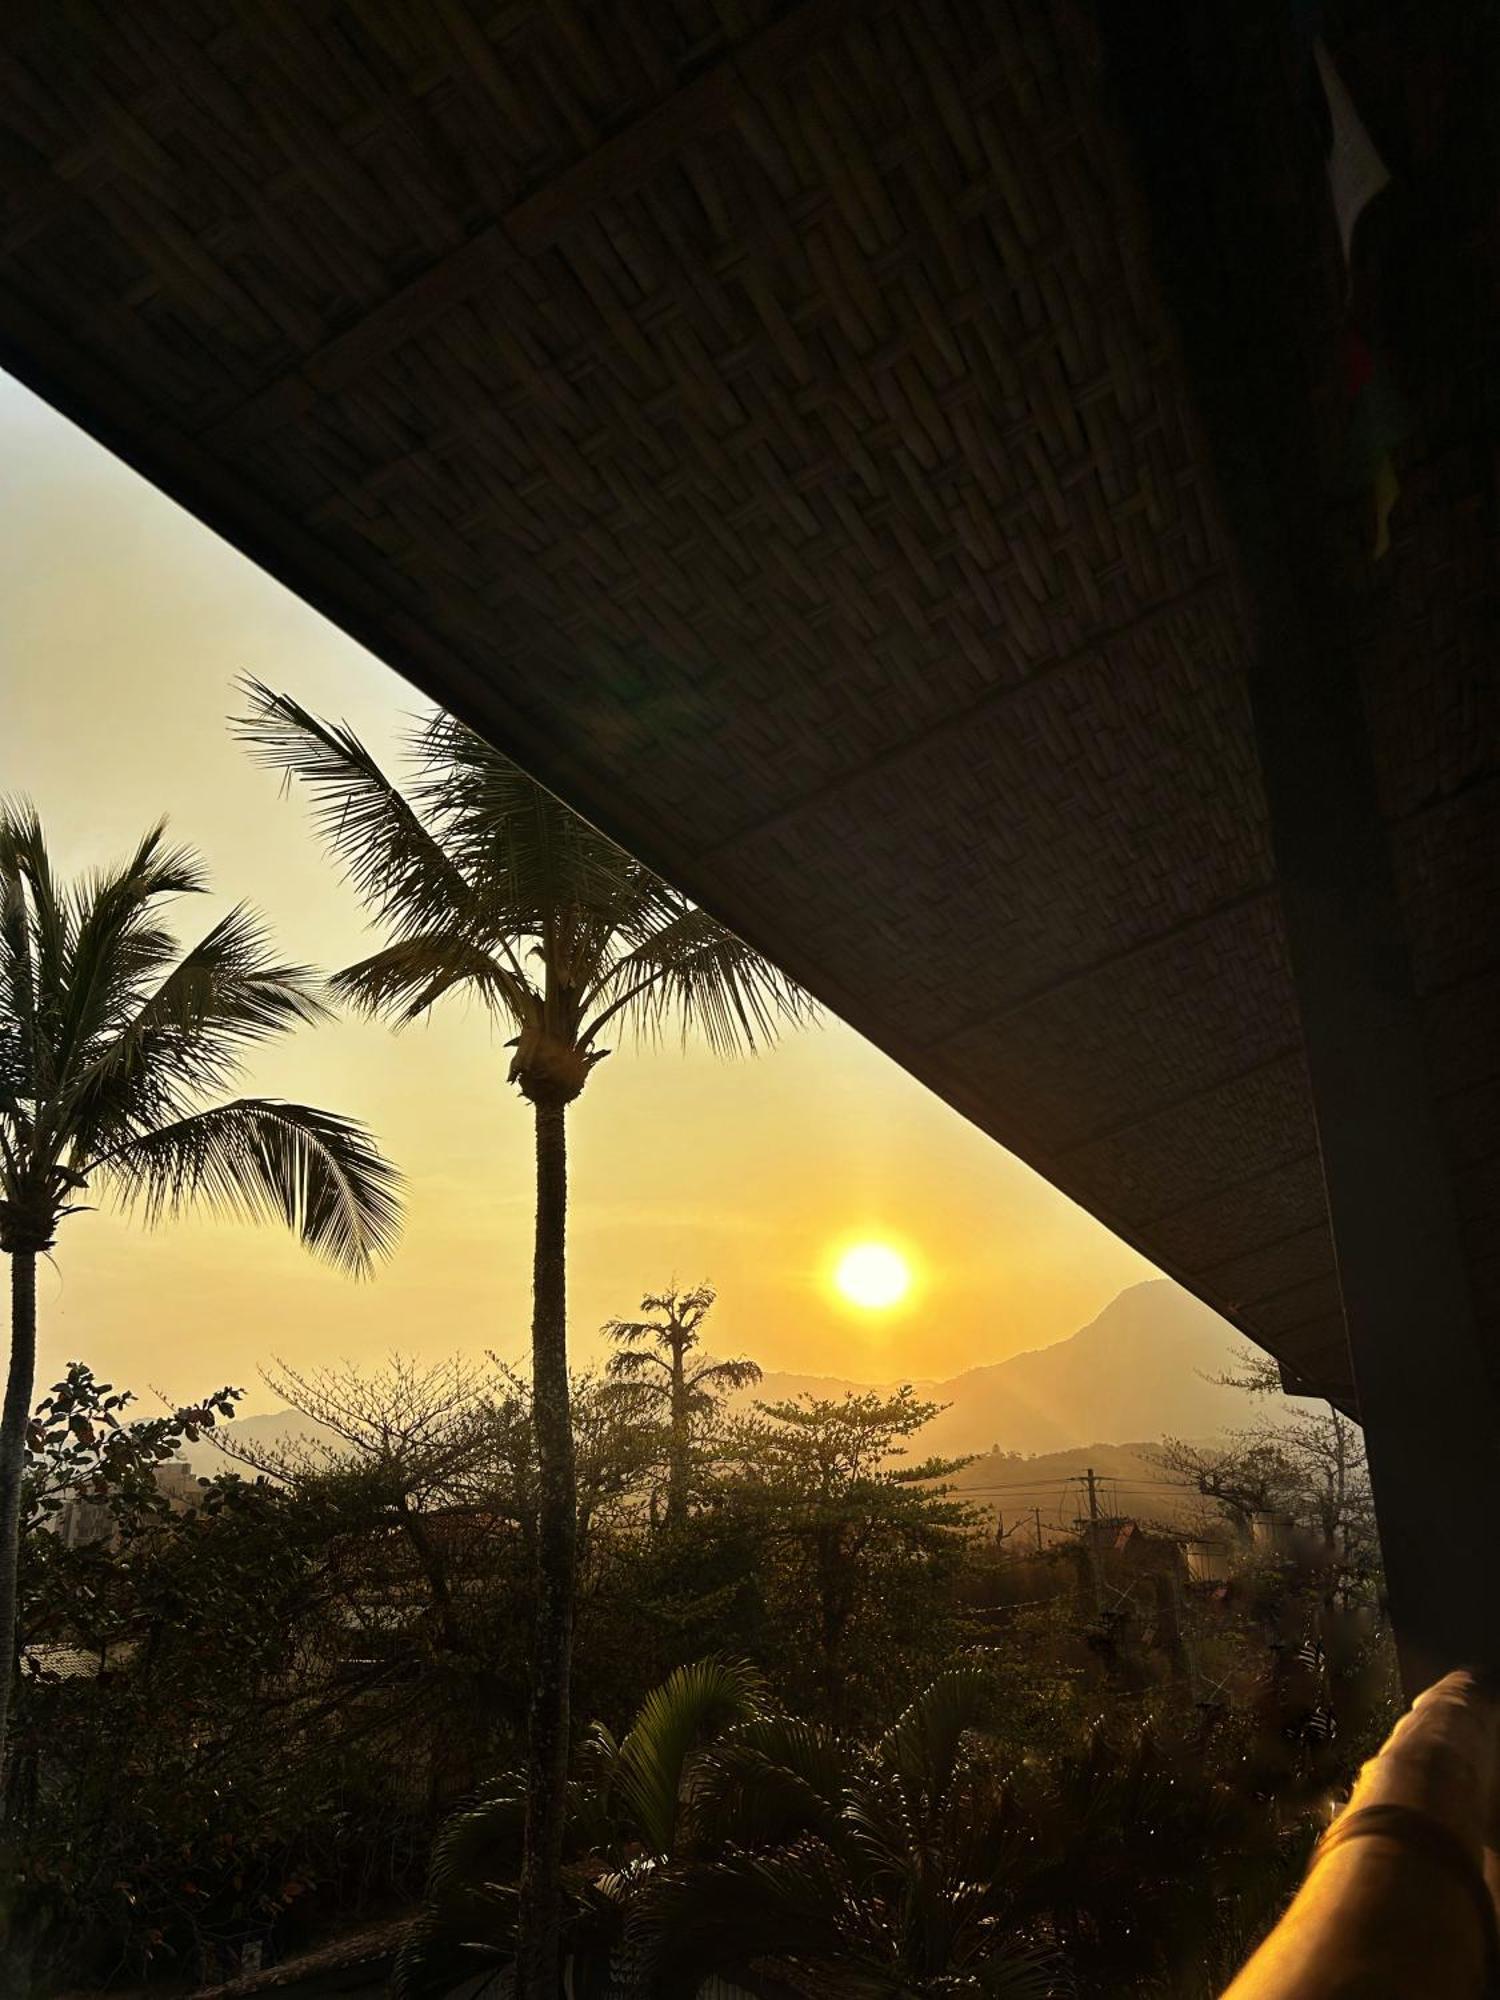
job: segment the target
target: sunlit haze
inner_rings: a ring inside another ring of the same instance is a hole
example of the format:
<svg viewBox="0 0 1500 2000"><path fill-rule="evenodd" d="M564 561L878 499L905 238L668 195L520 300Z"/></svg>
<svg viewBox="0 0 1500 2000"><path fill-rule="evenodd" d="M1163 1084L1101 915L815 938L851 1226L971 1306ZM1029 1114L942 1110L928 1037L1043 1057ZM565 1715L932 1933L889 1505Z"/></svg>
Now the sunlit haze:
<svg viewBox="0 0 1500 2000"><path fill-rule="evenodd" d="M723 1064L700 1046L618 1050L573 1112L571 1320L577 1357L598 1357L597 1326L672 1280L718 1286L710 1345L778 1367L864 1379L935 1378L1066 1336L1151 1267L841 1024L832 1019L752 1060ZM303 803L250 761L225 730L236 678L247 672L350 724L385 758L422 701L403 681L19 387L0 380L4 434L0 600L5 688L0 791L32 797L68 872L113 859L159 815L206 856L219 897L176 912L184 940L233 900L259 906L287 954L331 970L369 947L361 910L314 837ZM229 1381L253 1388L248 1408L269 1407L255 1367L277 1352L306 1363L493 1349L510 1359L525 1353L533 1190L531 1122L504 1082L504 1034L478 1010L452 1004L403 1035L345 1019L266 1048L250 1079L256 1089L326 1105L367 1120L409 1177L409 1214L397 1256L372 1284L353 1285L271 1230L200 1219L150 1235L108 1212L71 1219L40 1282L41 1382L75 1356L124 1384L188 1395ZM829 1284L831 1247L862 1249L851 1279Z"/></svg>

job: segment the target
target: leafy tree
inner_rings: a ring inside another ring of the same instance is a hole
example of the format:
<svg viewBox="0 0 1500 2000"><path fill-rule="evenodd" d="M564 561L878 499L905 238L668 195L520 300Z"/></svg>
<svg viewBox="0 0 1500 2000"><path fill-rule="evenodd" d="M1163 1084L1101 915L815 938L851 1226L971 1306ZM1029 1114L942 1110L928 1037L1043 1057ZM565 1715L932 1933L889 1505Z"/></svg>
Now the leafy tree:
<svg viewBox="0 0 1500 2000"><path fill-rule="evenodd" d="M27 1430L20 1598L21 1674L15 1715L11 1804L20 1859L11 1886L8 1969L26 1991L28 1977L178 1956L191 1965L199 1945L217 1930L257 1929L285 1905L286 1855L300 1822L265 1789L290 1763L301 1765L298 1814L327 1809L296 1750L285 1701L286 1670L306 1629L308 1583L321 1539L273 1489L236 1480L198 1481L190 1506L160 1476L182 1468L180 1454L233 1414L235 1390L151 1419L134 1415L132 1401L77 1363L39 1404Z"/></svg>
<svg viewBox="0 0 1500 2000"><path fill-rule="evenodd" d="M134 1397L97 1380L86 1364L71 1362L62 1379L38 1403L26 1429L22 1487L23 1536L17 1637L23 1677L45 1678L48 1645L84 1646L105 1664L112 1646L134 1637L129 1594L118 1591L117 1547L168 1518L172 1505L157 1476L162 1467L177 1463L183 1443L195 1443L233 1415L241 1391L227 1386L193 1405L147 1420L128 1415Z"/></svg>
<svg viewBox="0 0 1500 2000"><path fill-rule="evenodd" d="M868 1750L782 1714L763 1715L724 1733L705 1755L694 1802L700 1822L714 1833L710 1851L663 1870L644 1895L637 1924L652 1940L664 1991L686 1996L709 1974L730 1975L758 1959L788 1970L816 1991L853 2000L911 2000L923 1995L987 1995L992 2000L1047 2000L1059 1991L1060 1964L1044 1940L1030 1881L1035 1867L1005 1780L978 1734L996 1702L997 1682L981 1664L962 1664L936 1678Z"/></svg>
<svg viewBox="0 0 1500 2000"><path fill-rule="evenodd" d="M431 1518L483 1450L482 1373L467 1362L450 1358L427 1367L395 1354L381 1370L347 1367L306 1370L280 1359L261 1373L269 1389L287 1406L307 1418L316 1429L267 1448L234 1440L223 1445L230 1455L266 1476L304 1487L331 1482L365 1489L358 1517L372 1535L389 1529L405 1541L428 1597L433 1626L452 1660L466 1656L470 1644L455 1600L454 1547Z"/></svg>
<svg viewBox="0 0 1500 2000"><path fill-rule="evenodd" d="M658 1455L658 1427L650 1404L634 1384L616 1382L590 1371L570 1375L570 1414L574 1446L578 1550L581 1565L595 1536L604 1529L623 1532L634 1546L644 1508L643 1492ZM480 1450L457 1485L470 1500L515 1522L535 1554L539 1492L537 1439L531 1383L505 1364L496 1363L496 1375L483 1403Z"/></svg>
<svg viewBox="0 0 1500 2000"><path fill-rule="evenodd" d="M418 1018L449 993L469 992L515 1030L508 1077L533 1108L536 1143L536 1223L533 1281L532 1371L539 1465L538 1571L528 1828L522 1895L521 1993L551 2000L557 1985L558 1866L563 1832L576 1562L575 1476L566 1347L566 1113L608 1051L602 1037L622 1030L656 1034L673 1016L724 1054L754 1047L808 1012L799 991L761 957L562 805L506 757L449 716L437 715L416 732L417 780L410 799L395 787L348 728L323 722L288 697L249 682L250 711L237 727L265 762L309 785L322 832L390 942L337 975L334 990L364 1011L399 1022Z"/></svg>
<svg viewBox="0 0 1500 2000"><path fill-rule="evenodd" d="M679 1530L687 1518L691 1477L692 1432L694 1421L712 1417L726 1391L758 1385L763 1375L758 1363L744 1358L717 1361L707 1357L689 1360L700 1347L702 1326L717 1297L713 1288L706 1284L684 1293L673 1287L641 1301L642 1321L610 1320L601 1331L619 1348L607 1367L611 1379L640 1383L664 1413L669 1440L666 1525Z"/></svg>
<svg viewBox="0 0 1500 2000"><path fill-rule="evenodd" d="M168 847L162 827L150 831L124 865L66 886L58 883L40 822L29 807L0 809L0 1245L11 1266L11 1352L0 1432L0 1771L13 1675L23 1454L35 1372L37 1259L50 1252L62 1222L83 1210L96 1187L155 1223L197 1202L216 1210L284 1222L311 1248L356 1274L366 1273L393 1241L398 1218L398 1177L363 1127L325 1110L263 1097L213 1102L261 1042L324 1016L309 970L276 961L261 923L245 907L235 908L182 955L161 916L164 901L206 889L202 866L188 850Z"/></svg>
<svg viewBox="0 0 1500 2000"><path fill-rule="evenodd" d="M791 1606L812 1605L823 1701L830 1716L843 1716L848 1688L847 1660L851 1631L877 1607L894 1605L915 1576L957 1563L961 1553L958 1531L969 1524L969 1511L940 1484L968 1460L936 1457L902 1466L909 1442L941 1408L920 1399L905 1385L893 1396L870 1390L833 1400L804 1395L792 1401L764 1403L733 1429L724 1454L729 1467L723 1495L728 1504L752 1511L787 1565L786 1594Z"/></svg>

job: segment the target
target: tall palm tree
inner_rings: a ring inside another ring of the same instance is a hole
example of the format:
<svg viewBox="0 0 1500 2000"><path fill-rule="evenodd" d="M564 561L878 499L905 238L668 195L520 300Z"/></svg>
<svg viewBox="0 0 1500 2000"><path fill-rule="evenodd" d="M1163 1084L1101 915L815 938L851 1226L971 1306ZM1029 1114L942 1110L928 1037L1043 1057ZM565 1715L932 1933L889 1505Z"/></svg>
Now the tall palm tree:
<svg viewBox="0 0 1500 2000"><path fill-rule="evenodd" d="M0 1248L11 1260L11 1349L0 1431L0 1771L14 1667L17 1557L23 1448L35 1370L37 1260L51 1251L60 1225L101 1189L154 1223L192 1205L286 1222L308 1247L358 1275L392 1244L399 1217L399 1177L362 1126L325 1110L263 1097L214 1102L255 1046L284 1031L325 1017L310 970L275 961L262 923L245 907L235 908L182 955L161 914L164 900L205 890L203 866L189 850L168 846L161 825L149 832L123 866L63 886L56 878L41 824L28 805L0 806Z"/></svg>
<svg viewBox="0 0 1500 2000"><path fill-rule="evenodd" d="M397 790L349 728L320 720L287 696L248 681L249 712L236 727L264 763L308 784L323 835L389 940L381 950L336 975L334 989L356 1007L399 1023L421 1016L449 992L471 993L515 1030L508 1079L533 1107L536 1154L532 1356L539 1481L537 1602L525 1847L521 1882L519 1992L529 2000L554 2000L558 1982L559 1869L564 1829L577 1525L566 1345L566 1112L609 1051L601 1038L623 1030L656 1036L672 1016L723 1054L753 1048L808 1011L801 993L764 959L561 804L506 757L455 720L439 714L415 731L417 769L410 797Z"/></svg>
<svg viewBox="0 0 1500 2000"><path fill-rule="evenodd" d="M725 1391L759 1384L763 1374L757 1362L744 1358L716 1361L704 1357L689 1365L688 1357L700 1346L701 1327L717 1296L713 1288L705 1283L686 1293L674 1288L643 1298L640 1312L650 1316L637 1321L611 1320L601 1331L620 1348L607 1365L610 1378L640 1383L666 1412L669 1441L666 1523L669 1528L681 1527L688 1516L692 1419L710 1414Z"/></svg>

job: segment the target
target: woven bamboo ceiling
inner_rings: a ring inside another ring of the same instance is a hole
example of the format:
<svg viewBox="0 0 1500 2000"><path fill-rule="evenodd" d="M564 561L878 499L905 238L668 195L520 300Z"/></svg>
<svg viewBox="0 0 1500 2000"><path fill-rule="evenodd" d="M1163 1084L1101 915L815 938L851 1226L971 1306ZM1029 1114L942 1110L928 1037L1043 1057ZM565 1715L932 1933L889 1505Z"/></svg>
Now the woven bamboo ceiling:
<svg viewBox="0 0 1500 2000"><path fill-rule="evenodd" d="M145 0L122 8L61 0L11 13L0 65L0 338L6 363L415 681L487 731L569 800L767 949L868 1036L1313 1383L1350 1397L1343 1323L1245 681L1253 621L1171 307L1152 267L1152 217L1086 11L1051 0ZM1373 567L1358 505L1336 493L1320 511L1357 647L1416 977L1483 1310L1500 1316L1495 759L1486 460L1466 420L1462 369L1405 446L1393 552ZM1337 457L1344 274L1325 179L1274 8L1239 4L1261 181L1286 207L1306 369L1287 389L1326 463ZM1431 56L1463 9L1365 7L1325 28L1375 133L1411 179L1449 172L1441 135L1463 52Z"/></svg>

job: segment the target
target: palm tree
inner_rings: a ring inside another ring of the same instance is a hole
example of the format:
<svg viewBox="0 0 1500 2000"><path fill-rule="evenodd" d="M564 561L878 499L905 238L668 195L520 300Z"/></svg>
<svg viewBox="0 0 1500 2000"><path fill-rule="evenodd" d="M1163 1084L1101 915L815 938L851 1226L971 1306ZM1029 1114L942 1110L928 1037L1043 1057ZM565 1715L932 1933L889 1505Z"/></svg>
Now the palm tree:
<svg viewBox="0 0 1500 2000"><path fill-rule="evenodd" d="M638 1382L666 1412L669 1441L666 1523L669 1529L681 1526L687 1520L692 1419L711 1414L725 1390L754 1386L762 1380L760 1365L746 1358L718 1361L702 1358L689 1367L688 1356L699 1346L701 1327L717 1296L713 1288L705 1284L682 1294L675 1287L642 1299L641 1312L652 1316L638 1321L611 1320L601 1331L621 1349L611 1359L607 1371L611 1379Z"/></svg>
<svg viewBox="0 0 1500 2000"><path fill-rule="evenodd" d="M309 785L321 831L389 940L382 949L335 976L335 992L371 1015L406 1023L456 991L473 995L515 1030L508 1079L531 1105L535 1121L536 1179L532 1359L539 1484L537 1602L529 1740L528 1812L521 1886L519 1992L530 2000L554 2000L558 1982L559 1869L564 1831L577 1523L566 1345L566 1112L609 1051L601 1037L623 1030L655 1036L672 1016L723 1054L754 1048L809 1012L801 993L769 963L556 800L503 755L452 718L437 714L413 736L418 771L410 799L395 787L347 726L324 723L288 697L248 681L249 712L236 726L263 762Z"/></svg>
<svg viewBox="0 0 1500 2000"><path fill-rule="evenodd" d="M626 1937L627 1922L644 1886L660 1868L692 1852L702 1833L694 1806L698 1775L717 1736L765 1711L765 1690L760 1675L745 1662L709 1658L681 1666L647 1697L625 1734L617 1740L602 1722L593 1722L580 1747L576 1775L568 1782L564 1855L570 1890L563 1932L576 1990L587 1991L602 1971L611 1992L651 1991L649 1945L644 1952ZM512 1886L520 1858L525 1814L523 1775L514 1772L482 1790L445 1823L433 1848L425 1904L403 1943L393 1984L399 2000L433 2000L485 1966L505 1966L516 1948L516 1898Z"/></svg>
<svg viewBox="0 0 1500 2000"><path fill-rule="evenodd" d="M309 969L276 962L264 927L248 908L236 907L183 954L161 919L164 900L205 890L203 866L190 851L167 846L163 826L150 831L122 867L59 885L38 816L27 805L0 806L0 1245L11 1266L11 1350L0 1431L0 1770L14 1669L17 1567L23 1449L32 1393L36 1336L36 1263L52 1249L61 1222L84 1209L97 1187L154 1223L193 1205L287 1223L308 1247L358 1275L392 1244L399 1217L399 1177L362 1126L324 1110L264 1097L214 1102L258 1044L325 1015Z"/></svg>

